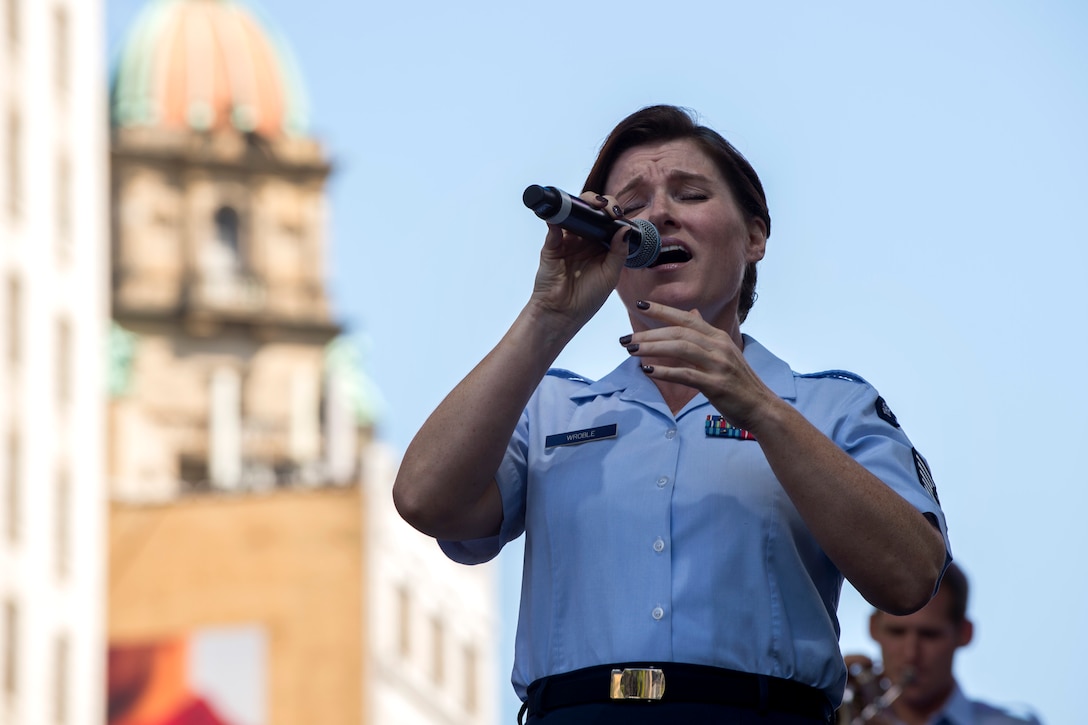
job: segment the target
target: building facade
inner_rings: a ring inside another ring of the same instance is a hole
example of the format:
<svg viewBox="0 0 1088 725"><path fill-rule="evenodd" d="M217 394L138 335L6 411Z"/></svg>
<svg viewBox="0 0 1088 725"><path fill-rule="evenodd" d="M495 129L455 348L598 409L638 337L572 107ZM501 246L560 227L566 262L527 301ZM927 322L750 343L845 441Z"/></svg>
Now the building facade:
<svg viewBox="0 0 1088 725"><path fill-rule="evenodd" d="M324 280L328 256L326 183L333 167L321 144L308 133L306 100L291 53L255 8L240 0L150 0L131 29L114 73L111 92L111 272L112 315L108 461L110 496L108 608L110 725L123 725L197 713L237 725L493 722L495 711L493 585L489 569L455 571L432 543L403 524L390 505L396 457L373 440L374 411L363 394L353 347L334 316Z"/></svg>
<svg viewBox="0 0 1088 725"><path fill-rule="evenodd" d="M510 689L508 673L498 671L499 616L497 612L495 563L467 568L442 556L434 541L405 524L392 505L391 485L396 472L393 453L376 448L367 459L368 502L368 562L370 677L367 708L372 725L426 723L486 724L513 721L516 711L501 712L499 696Z"/></svg>
<svg viewBox="0 0 1088 725"><path fill-rule="evenodd" d="M0 629L0 723L86 725L101 723L103 713L105 465L105 341L108 316L107 270L106 95L103 85L102 4L99 0L0 0L0 321Z"/></svg>

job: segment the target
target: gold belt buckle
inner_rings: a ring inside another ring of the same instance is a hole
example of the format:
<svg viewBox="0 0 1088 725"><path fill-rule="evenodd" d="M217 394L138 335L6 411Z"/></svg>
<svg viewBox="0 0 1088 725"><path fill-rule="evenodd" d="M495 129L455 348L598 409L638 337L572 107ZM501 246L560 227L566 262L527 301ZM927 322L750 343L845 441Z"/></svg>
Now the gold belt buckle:
<svg viewBox="0 0 1088 725"><path fill-rule="evenodd" d="M655 668L644 668L612 669L611 674L610 698L614 700L661 700L665 690L665 676L663 670Z"/></svg>

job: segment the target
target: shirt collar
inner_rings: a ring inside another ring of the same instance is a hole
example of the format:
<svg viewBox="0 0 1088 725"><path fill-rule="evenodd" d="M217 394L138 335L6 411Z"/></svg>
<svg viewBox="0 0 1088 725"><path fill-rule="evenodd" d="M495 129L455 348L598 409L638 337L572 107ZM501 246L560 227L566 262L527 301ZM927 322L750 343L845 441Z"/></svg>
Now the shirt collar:
<svg viewBox="0 0 1088 725"><path fill-rule="evenodd" d="M931 722L952 725L974 725L975 720L972 705L957 683L944 706Z"/></svg>
<svg viewBox="0 0 1088 725"><path fill-rule="evenodd" d="M928 719L928 725L975 725L976 721L973 706L956 682L951 693L941 708ZM894 710L891 718L894 723L902 725L902 721L894 715Z"/></svg>
<svg viewBox="0 0 1088 725"><path fill-rule="evenodd" d="M660 397L656 387L642 371L637 356L631 356L610 373L598 381L578 390L571 397L572 401L621 392L624 399L652 400L654 396ZM775 356L752 337L743 334L745 359L764 383L781 398L789 400L796 399L796 383L793 372L788 364ZM700 392L686 408L708 402Z"/></svg>
<svg viewBox="0 0 1088 725"><path fill-rule="evenodd" d="M795 400L797 396L796 381L794 373L788 364L774 355L753 338L747 335L742 335L744 342L744 355L746 360L763 382L780 397L787 400Z"/></svg>

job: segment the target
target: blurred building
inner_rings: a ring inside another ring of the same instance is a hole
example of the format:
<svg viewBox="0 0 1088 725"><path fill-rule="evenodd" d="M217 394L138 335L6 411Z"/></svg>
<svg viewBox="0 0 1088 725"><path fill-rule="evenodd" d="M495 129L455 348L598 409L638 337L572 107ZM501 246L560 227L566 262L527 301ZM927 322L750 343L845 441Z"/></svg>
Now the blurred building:
<svg viewBox="0 0 1088 725"><path fill-rule="evenodd" d="M106 93L103 87L102 4L97 0L0 0L0 565L0 724L99 724L103 708L104 460L105 389L103 344L107 321Z"/></svg>
<svg viewBox="0 0 1088 725"><path fill-rule="evenodd" d="M493 722L496 704L494 595L490 569L464 570L445 561L433 543L404 526L389 504L396 461L371 438L375 413L352 346L331 311L326 289L328 156L308 130L304 93L290 53L269 22L242 0L150 0L132 28L114 73L111 95L112 328L110 348L108 600L110 724L199 721L249 725Z"/></svg>

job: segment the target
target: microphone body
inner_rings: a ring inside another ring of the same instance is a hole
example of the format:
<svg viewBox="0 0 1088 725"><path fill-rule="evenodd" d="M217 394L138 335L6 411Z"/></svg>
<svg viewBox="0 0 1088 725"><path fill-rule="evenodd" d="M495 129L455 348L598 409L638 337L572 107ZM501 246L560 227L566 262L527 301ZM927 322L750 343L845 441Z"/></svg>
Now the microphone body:
<svg viewBox="0 0 1088 725"><path fill-rule="evenodd" d="M624 238L630 248L624 265L633 268L647 267L656 260L660 251L660 240L659 233L651 222L643 219L614 219L605 212L588 204L578 197L551 186L530 185L523 193L523 203L539 217L548 223L553 224L587 239L597 241L607 246L617 230L626 230Z"/></svg>

